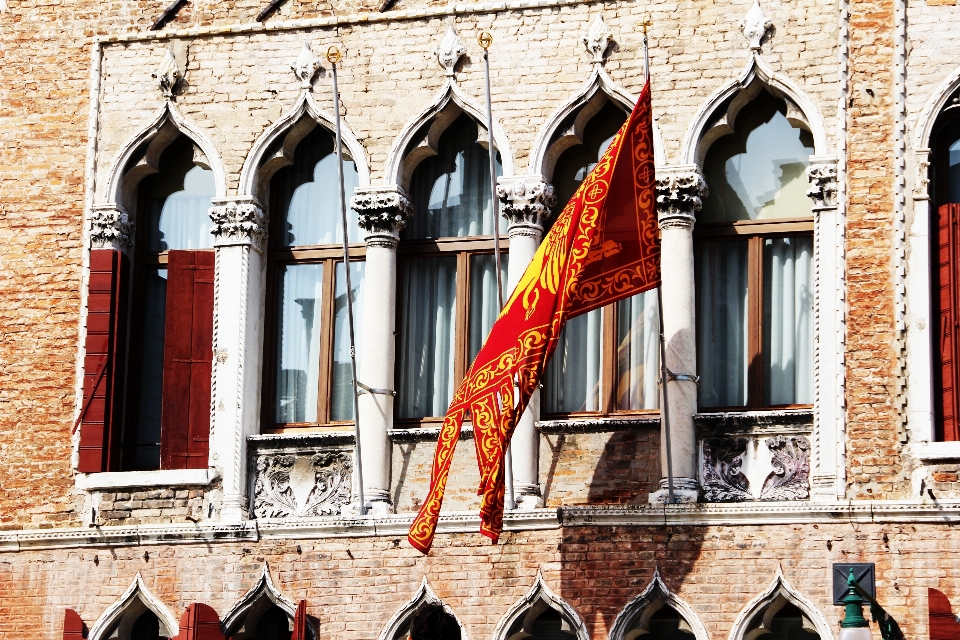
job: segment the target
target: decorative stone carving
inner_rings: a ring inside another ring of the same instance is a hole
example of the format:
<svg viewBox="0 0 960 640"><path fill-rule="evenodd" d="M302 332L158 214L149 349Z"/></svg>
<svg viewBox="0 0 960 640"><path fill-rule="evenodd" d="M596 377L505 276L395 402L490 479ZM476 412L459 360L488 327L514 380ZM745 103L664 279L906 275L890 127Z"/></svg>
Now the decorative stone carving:
<svg viewBox="0 0 960 640"><path fill-rule="evenodd" d="M930 165L929 156L929 149L917 150L916 157L916 175L914 183L913 197L917 200L929 199L929 169Z"/></svg>
<svg viewBox="0 0 960 640"><path fill-rule="evenodd" d="M598 14L591 23L586 33L582 38L587 51L592 55L594 64L603 64L605 54L609 46L613 41L612 33L609 28L603 20L602 16Z"/></svg>
<svg viewBox="0 0 960 640"><path fill-rule="evenodd" d="M741 469L748 442L746 438L706 438L703 443L703 461L702 466L704 499L710 502L740 502L754 499L749 491L749 482Z"/></svg>
<svg viewBox="0 0 960 640"><path fill-rule="evenodd" d="M397 238L413 215L413 207L407 195L400 189L396 187L369 187L356 189L355 194L351 199L351 206L358 214L359 226L373 236L392 236Z"/></svg>
<svg viewBox="0 0 960 640"><path fill-rule="evenodd" d="M693 225L696 213L702 208L702 199L708 195L708 188L698 168L693 168L680 172L666 173L659 176L656 181L658 216L661 229L679 226L684 227L689 227Z"/></svg>
<svg viewBox="0 0 960 640"><path fill-rule="evenodd" d="M448 28L436 52L440 65L444 67L446 76L452 78L455 74L455 67L459 60L466 52L466 46L451 23Z"/></svg>
<svg viewBox="0 0 960 640"><path fill-rule="evenodd" d="M278 518L338 515L351 500L352 458L348 452L340 451L317 452L309 457L290 454L261 455L257 457L254 496L254 511L257 518Z"/></svg>
<svg viewBox="0 0 960 640"><path fill-rule="evenodd" d="M249 244L253 246L259 251L263 250L266 237L267 219L258 202L251 196L242 198L220 199L213 199L214 206L209 209L210 217L214 224L212 232L215 237L215 246L225 246L241 244Z"/></svg>
<svg viewBox="0 0 960 640"><path fill-rule="evenodd" d="M809 498L809 458L810 442L805 436L781 436L766 439L767 448L771 452L773 469L764 482L759 500L791 500Z"/></svg>
<svg viewBox="0 0 960 640"><path fill-rule="evenodd" d="M115 204L109 204L93 205L91 220L91 249L114 249L128 254L131 244L131 239L133 231L133 225L127 214Z"/></svg>
<svg viewBox="0 0 960 640"><path fill-rule="evenodd" d="M162 60L157 70L151 76L157 79L160 90L165 98L170 99L173 97L173 92L176 86L182 78L182 74L172 50L166 49Z"/></svg>
<svg viewBox="0 0 960 640"><path fill-rule="evenodd" d="M748 12L744 20L740 22L740 29L748 40L751 50L760 52L762 41L773 27L773 22L765 16L759 4L759 0L754 0L754 4Z"/></svg>
<svg viewBox="0 0 960 640"><path fill-rule="evenodd" d="M837 206L836 198L837 188L837 168L835 163L828 163L824 164L811 164L807 170L807 174L810 186L807 191L807 196L814 201L813 210L820 210L833 208Z"/></svg>
<svg viewBox="0 0 960 640"><path fill-rule="evenodd" d="M308 89L311 87L313 78L317 71L321 65L319 60L312 51L309 42L304 42L297 58L291 66L291 68L299 80L303 89Z"/></svg>
<svg viewBox="0 0 960 640"><path fill-rule="evenodd" d="M512 178L499 178L497 186L497 197L503 203L502 214L510 223L512 232L514 226L534 226L539 227L539 234L543 234L543 222L550 216L552 207L556 205L557 200L554 187L541 176L520 176Z"/></svg>

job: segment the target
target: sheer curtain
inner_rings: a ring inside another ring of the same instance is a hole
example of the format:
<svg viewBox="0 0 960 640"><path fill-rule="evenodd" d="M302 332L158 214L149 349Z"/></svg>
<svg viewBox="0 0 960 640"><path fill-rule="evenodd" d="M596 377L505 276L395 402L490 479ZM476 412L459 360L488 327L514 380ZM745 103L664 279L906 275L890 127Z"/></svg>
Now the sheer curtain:
<svg viewBox="0 0 960 640"><path fill-rule="evenodd" d="M399 334L397 409L399 418L415 418L444 415L452 397L456 335L456 258L452 257L406 259L400 265L400 303Z"/></svg>
<svg viewBox="0 0 960 640"><path fill-rule="evenodd" d="M699 405L705 407L745 406L747 402L747 308L748 246L746 241L711 241L699 243L696 248L697 345L699 384Z"/></svg>
<svg viewBox="0 0 960 640"><path fill-rule="evenodd" d="M148 235L148 250L155 252L170 250L190 250L212 248L212 222L208 213L211 203L211 198L216 195L213 171L194 166L186 172L183 181L183 188L163 198L151 199L150 216L150 229Z"/></svg>
<svg viewBox="0 0 960 640"><path fill-rule="evenodd" d="M338 262L336 266L334 337L331 389L331 421L344 421L353 420L354 414L352 379L346 291L345 270L342 262ZM354 317L356 356L359 361L362 344L360 328L362 324L364 262L352 261L350 265L351 271L351 296Z"/></svg>
<svg viewBox="0 0 960 640"><path fill-rule="evenodd" d="M659 377L659 319L657 290L653 289L617 303L617 407L621 410L656 409L659 405L659 388L657 384Z"/></svg>
<svg viewBox="0 0 960 640"><path fill-rule="evenodd" d="M275 419L277 423L304 423L317 422L319 378L320 331L321 327L323 264L296 264L283 266L280 279L278 335L276 344L278 349L276 379Z"/></svg>
<svg viewBox="0 0 960 640"><path fill-rule="evenodd" d="M764 405L813 404L813 298L812 261L813 239L809 237L773 238L764 241L764 287L763 291L764 335L763 365L764 373Z"/></svg>
<svg viewBox="0 0 960 640"><path fill-rule="evenodd" d="M602 310L598 310L568 320L561 332L557 347L546 368L541 399L544 413L561 413L599 411L599 388L602 324Z"/></svg>
<svg viewBox="0 0 960 640"><path fill-rule="evenodd" d="M294 174L311 169L311 179L296 186L292 192L286 214L287 232L284 239L286 246L306 246L342 243L342 226L339 196L339 183L335 154L331 152L319 160L311 167L294 166ZM343 159L345 193L348 199L360 182L354 161ZM348 211L348 242L356 242L360 240L358 217ZM295 176L295 182L299 182L304 176Z"/></svg>
<svg viewBox="0 0 960 640"><path fill-rule="evenodd" d="M469 337L468 367L472 363L484 342L499 314L495 260L494 255L471 255L470 286ZM507 278L508 254L504 251L501 255L501 279L503 284L505 301L511 292L507 290Z"/></svg>

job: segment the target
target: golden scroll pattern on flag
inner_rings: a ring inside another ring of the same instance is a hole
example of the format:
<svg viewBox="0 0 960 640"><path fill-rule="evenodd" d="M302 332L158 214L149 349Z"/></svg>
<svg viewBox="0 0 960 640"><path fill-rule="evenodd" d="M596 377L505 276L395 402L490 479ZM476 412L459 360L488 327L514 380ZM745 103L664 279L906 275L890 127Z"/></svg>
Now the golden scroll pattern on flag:
<svg viewBox="0 0 960 640"><path fill-rule="evenodd" d="M653 136L648 83L633 112L555 222L513 292L453 398L441 428L431 474L429 493L409 530L410 545L427 554L432 544L455 448L468 413L473 423L475 445L480 474L481 532L496 542L503 527L504 493L504 453L519 418L539 384L548 358L555 348L566 320L660 285L659 246L655 201Z"/></svg>

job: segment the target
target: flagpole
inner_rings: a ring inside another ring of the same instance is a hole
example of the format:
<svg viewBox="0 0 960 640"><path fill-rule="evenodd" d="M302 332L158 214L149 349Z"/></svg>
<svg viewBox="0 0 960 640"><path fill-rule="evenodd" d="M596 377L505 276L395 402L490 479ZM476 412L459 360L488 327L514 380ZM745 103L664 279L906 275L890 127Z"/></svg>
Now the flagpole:
<svg viewBox="0 0 960 640"><path fill-rule="evenodd" d="M664 331L662 286L657 288L658 304L660 349L662 402L661 415L665 444L667 475L668 503L675 504L675 496L672 457L672 440L670 432L668 392L668 371L666 363L666 344ZM650 22L645 19L642 24L643 28L643 44L645 83L650 83L650 74L647 29Z"/></svg>
<svg viewBox="0 0 960 640"><path fill-rule="evenodd" d="M493 40L491 34L483 30L478 37L478 41L483 51L486 87L486 101L489 161L490 166L491 196L493 215L494 252L498 303L498 310L503 310L503 287L502 283L498 201L496 189L495 153L493 127L491 89L488 49ZM512 448L508 445L505 454L505 482L507 490L507 509L516 509L513 477L512 460Z"/></svg>
<svg viewBox="0 0 960 640"><path fill-rule="evenodd" d="M340 51L334 45L327 50L327 60L331 64L333 88L337 161L341 213L342 231L343 260L345 275L347 310L347 316L350 350L353 396L355 447L357 478L357 494L359 505L359 515L365 515L365 503L363 481L358 399L359 393L358 386L351 276L349 258L348 222L346 210L340 113L340 104L337 77L337 64L341 59Z"/></svg>

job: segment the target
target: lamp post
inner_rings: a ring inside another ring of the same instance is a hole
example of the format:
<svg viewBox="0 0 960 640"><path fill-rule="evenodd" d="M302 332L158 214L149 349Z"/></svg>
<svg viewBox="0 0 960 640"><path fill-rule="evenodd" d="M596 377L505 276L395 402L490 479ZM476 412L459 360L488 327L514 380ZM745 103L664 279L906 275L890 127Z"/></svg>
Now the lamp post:
<svg viewBox="0 0 960 640"><path fill-rule="evenodd" d="M847 593L843 600L845 608L844 617L841 623L841 631L838 640L872 640L872 634L870 630L868 621L864 618L862 610L863 600L857 590L857 583L852 568L847 579L848 588Z"/></svg>

